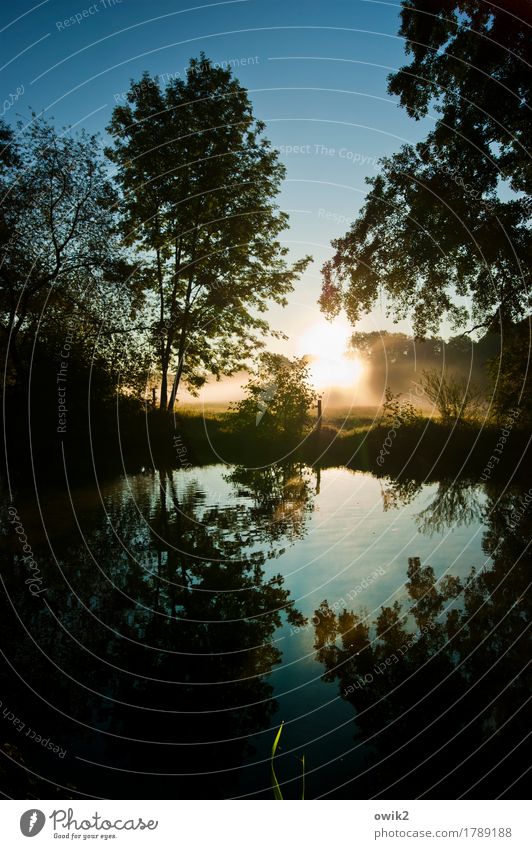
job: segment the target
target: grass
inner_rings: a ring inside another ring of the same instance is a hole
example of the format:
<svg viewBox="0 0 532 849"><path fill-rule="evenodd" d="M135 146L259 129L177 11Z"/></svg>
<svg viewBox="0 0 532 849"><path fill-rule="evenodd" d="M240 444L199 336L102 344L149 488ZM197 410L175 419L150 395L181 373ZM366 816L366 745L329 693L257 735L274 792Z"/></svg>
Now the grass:
<svg viewBox="0 0 532 849"><path fill-rule="evenodd" d="M377 406L343 407L325 408L322 420L323 425L335 428L344 431L348 431L372 426L377 419L381 408Z"/></svg>
<svg viewBox="0 0 532 849"><path fill-rule="evenodd" d="M435 479L455 474L481 475L500 438L500 426L494 424L484 427L474 424L448 425L436 419L421 419L414 424L402 425L390 438L388 425L376 423L375 408L335 409L325 414L320 431L310 429L300 440L274 435L266 427L239 429L234 416L224 405L210 405L204 409L196 405L177 405L175 419L146 408L130 409L131 404L126 404L112 423L100 417L90 435L73 423L64 439L65 451L75 453L76 461L70 473L80 479L93 476L93 462L99 475L108 475L125 470L133 472L142 466L162 468L184 468L222 462L252 467L269 464L285 457L293 461L324 467L343 465L381 477L402 475ZM62 479L63 467L59 441L45 427L32 438L41 478L48 480ZM494 468L492 478L503 477L506 468L515 467L517 476L524 476L528 431L515 425L505 446L504 461ZM19 480L32 480L34 472L28 460L29 454L25 446L30 437L20 438L19 427L11 442L21 445L13 463ZM393 441L384 463L376 463L386 438Z"/></svg>
<svg viewBox="0 0 532 849"><path fill-rule="evenodd" d="M283 800L283 796L280 787L274 768L274 759L282 732L284 722L282 722L278 730L272 746L271 759L272 787L273 785L274 797L277 800Z"/></svg>
<svg viewBox="0 0 532 849"><path fill-rule="evenodd" d="M322 418L323 424L343 430L372 424L378 416L380 407L375 405L368 405L364 406L339 406L324 408ZM205 404L188 402L177 404L175 411L178 416L195 418L202 417L223 421L228 421L232 414L227 403L215 403Z"/></svg>
<svg viewBox="0 0 532 849"><path fill-rule="evenodd" d="M199 404L191 403L178 404L175 411L177 415L195 418L204 416L210 419L224 420L228 417L229 413L228 405L224 403Z"/></svg>
<svg viewBox="0 0 532 849"><path fill-rule="evenodd" d="M290 459L320 466L344 465L381 476L403 474L415 476L430 474L434 477L458 473L480 474L492 454L500 435L500 425L481 426L474 423L464 423L454 426L435 419L420 418L416 423L401 426L396 429L384 463L376 463L391 426L375 423L375 418L368 419L367 408L348 417L325 417L320 431L309 431L300 441L272 436L267 429L250 429L242 431L235 427L230 413L218 410L203 414L191 409L176 414L176 428L187 448L187 460L192 464L202 464L222 461L253 466L278 460L280 456L290 455ZM514 427L505 449L505 461L514 464L514 458L520 459L528 441L528 432ZM161 464L178 467L171 445L171 434L154 431L152 443L166 446L166 452L161 458ZM494 477L503 470L494 469Z"/></svg>
<svg viewBox="0 0 532 849"><path fill-rule="evenodd" d="M284 720L280 726L275 737L272 747L271 758L271 763L272 785L274 793L274 798L277 800L284 800L280 786L274 768L274 759L279 743L284 724ZM305 800L305 756L303 754L300 760L302 765L302 792L301 799Z"/></svg>

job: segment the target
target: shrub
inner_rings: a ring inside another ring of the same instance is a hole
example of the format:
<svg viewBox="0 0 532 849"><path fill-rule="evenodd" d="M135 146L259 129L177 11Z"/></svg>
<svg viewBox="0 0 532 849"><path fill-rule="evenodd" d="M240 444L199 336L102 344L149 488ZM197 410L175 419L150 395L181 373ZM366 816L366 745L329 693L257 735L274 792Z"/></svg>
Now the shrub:
<svg viewBox="0 0 532 849"><path fill-rule="evenodd" d="M420 385L424 393L437 409L443 423L448 424L455 422L477 420L480 414L482 405L482 394L476 386L466 379L434 369L423 371Z"/></svg>
<svg viewBox="0 0 532 849"><path fill-rule="evenodd" d="M232 406L236 414L237 424L273 436L279 435L298 437L311 422L310 410L317 400L318 396L310 384L308 366L304 358L295 358L291 360L279 354L262 353L257 360L254 372L245 387L247 397Z"/></svg>
<svg viewBox="0 0 532 849"><path fill-rule="evenodd" d="M382 407L380 424L387 427L395 424L395 426L413 425L419 422L421 418L420 412L415 408L411 402L406 400L400 401L401 393L393 394L388 385L385 390L385 400Z"/></svg>

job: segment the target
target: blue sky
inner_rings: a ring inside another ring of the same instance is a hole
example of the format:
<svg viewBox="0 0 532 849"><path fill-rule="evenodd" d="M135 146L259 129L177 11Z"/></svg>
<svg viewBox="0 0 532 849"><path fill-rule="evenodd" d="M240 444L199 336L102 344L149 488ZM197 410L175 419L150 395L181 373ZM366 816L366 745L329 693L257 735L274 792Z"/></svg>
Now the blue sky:
<svg viewBox="0 0 532 849"><path fill-rule="evenodd" d="M364 200L366 176L376 173L378 157L395 152L403 141L414 142L422 138L433 123L431 118L416 124L385 91L387 74L405 62L403 41L398 37L399 3L365 0L284 0L240 0L210 4L162 0L149 3L138 0L48 0L32 6L31 0L19 0L3 7L0 13L3 65L1 72L3 99L23 86L25 91L4 117L12 123L31 108L45 111L59 126L73 125L104 133L116 102L144 69L156 75L183 74L190 57L204 51L214 62L228 62L243 85L249 89L256 116L266 121L268 136L280 150L288 171L279 204L290 212L291 226L285 237L294 256L311 253L316 259L297 287L287 310L271 309L271 323L292 336L285 350L296 350L296 337L319 316L316 302L320 289L319 266L331 254L330 239L343 234ZM360 323L358 329L393 328L393 324L378 310Z"/></svg>

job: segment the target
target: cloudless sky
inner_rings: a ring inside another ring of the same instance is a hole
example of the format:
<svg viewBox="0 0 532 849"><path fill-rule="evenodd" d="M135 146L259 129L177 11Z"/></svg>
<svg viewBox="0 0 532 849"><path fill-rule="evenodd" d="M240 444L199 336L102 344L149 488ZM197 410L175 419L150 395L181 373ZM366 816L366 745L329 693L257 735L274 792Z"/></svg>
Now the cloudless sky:
<svg viewBox="0 0 532 849"><path fill-rule="evenodd" d="M74 125L104 134L115 103L121 100L131 81L147 70L153 75L183 75L189 59L203 51L215 62L230 62L236 76L250 92L256 117L266 121L268 138L280 149L288 171L279 202L290 214L290 229L283 235L294 257L311 253L315 261L297 286L287 309L273 308L270 313L271 324L289 334L292 340L281 347L288 352L297 351L297 337L308 325L320 318L316 302L320 291L320 266L331 254L330 239L343 234L364 200L366 177L377 173L378 159L397 150L402 143L419 141L433 124L433 118L415 123L386 91L387 75L405 62L404 43L399 36L399 3L355 0L236 0L230 2L204 3L182 0L95 0L46 0L32 6L32 0L3 4L0 14L2 100L24 86L24 92L4 116L8 123L29 115L29 108L46 113L59 126ZM391 329L396 326L378 310L361 321L357 329ZM396 328L409 330L403 322Z"/></svg>

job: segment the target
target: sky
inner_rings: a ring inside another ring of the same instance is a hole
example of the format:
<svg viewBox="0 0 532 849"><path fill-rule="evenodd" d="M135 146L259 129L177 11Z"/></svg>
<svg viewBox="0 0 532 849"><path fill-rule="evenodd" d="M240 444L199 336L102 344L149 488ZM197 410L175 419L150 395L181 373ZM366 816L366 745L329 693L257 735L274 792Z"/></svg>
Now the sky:
<svg viewBox="0 0 532 849"><path fill-rule="evenodd" d="M272 326L287 333L289 340L268 346L287 354L301 354L301 337L314 338L309 330L319 321L320 266L332 254L331 239L343 235L360 208L367 190L365 178L377 173L379 157L393 153L405 142L416 143L433 126L434 116L416 123L386 91L387 75L405 63L404 42L399 36L399 3L364 0L235 0L213 3L196 3L192 0L95 0L47 0L32 5L32 0L14 0L0 10L1 66L4 119L10 123L29 118L30 110L43 111L58 126L71 126L101 133L104 141L114 105L123 101L131 80L146 70L163 81L171 75L184 75L189 59L203 51L216 63L227 63L250 93L256 117L266 122L266 132L288 169L278 204L290 214L290 228L282 235L293 259L311 253L315 259L297 285L287 308L273 307L268 314ZM360 321L356 330L410 329L406 321L396 325L378 309ZM338 333L347 333L345 323L338 323ZM16 101L5 111L6 98Z"/></svg>

